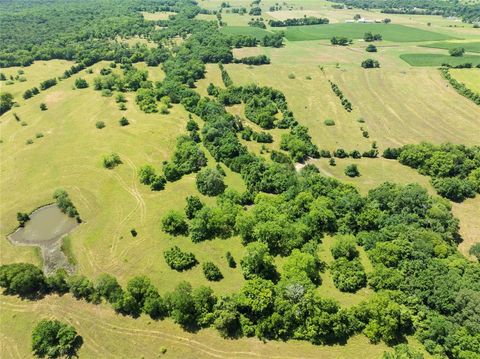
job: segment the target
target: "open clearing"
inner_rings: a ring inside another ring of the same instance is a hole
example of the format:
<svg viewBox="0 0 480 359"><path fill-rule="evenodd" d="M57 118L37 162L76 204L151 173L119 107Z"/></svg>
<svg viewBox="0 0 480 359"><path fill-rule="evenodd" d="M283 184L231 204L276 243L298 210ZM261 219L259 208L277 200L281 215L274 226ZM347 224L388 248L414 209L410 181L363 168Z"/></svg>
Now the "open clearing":
<svg viewBox="0 0 480 359"><path fill-rule="evenodd" d="M271 34L271 33L263 29L257 28L259 27L241 26L229 26L225 27L223 27L220 31L226 34L233 35L246 35L255 36L258 40L262 39L265 35Z"/></svg>
<svg viewBox="0 0 480 359"><path fill-rule="evenodd" d="M455 79L461 83L464 83L467 88L480 94L480 68L475 68L473 69L450 69L450 73Z"/></svg>
<svg viewBox="0 0 480 359"><path fill-rule="evenodd" d="M450 36L407 26L394 24L329 24L327 25L320 25L304 26L288 27L285 33L285 37L290 41L299 41L312 40L329 39L334 36L343 36L352 39L361 39L366 32L378 33L382 35L383 39L387 41L404 42L415 42L424 41L443 40L451 38Z"/></svg>
<svg viewBox="0 0 480 359"><path fill-rule="evenodd" d="M162 12L156 12L152 13L148 12L141 12L145 20L151 21L164 20L168 20L169 16L177 14L173 12L164 11Z"/></svg>
<svg viewBox="0 0 480 359"><path fill-rule="evenodd" d="M412 66L440 66L443 64L448 64L452 66L461 65L461 64L470 63L474 66L480 64L480 56L470 55L465 55L461 57L453 57L446 54L403 54L399 57Z"/></svg>

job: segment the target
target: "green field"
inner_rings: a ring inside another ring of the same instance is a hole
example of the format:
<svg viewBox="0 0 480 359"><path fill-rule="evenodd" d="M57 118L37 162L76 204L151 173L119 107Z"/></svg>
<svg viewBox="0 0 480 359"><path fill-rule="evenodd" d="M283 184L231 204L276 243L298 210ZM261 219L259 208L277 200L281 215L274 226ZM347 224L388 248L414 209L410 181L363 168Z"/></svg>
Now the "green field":
<svg viewBox="0 0 480 359"><path fill-rule="evenodd" d="M476 68L474 69L450 69L450 73L455 79L461 83L464 83L467 88L480 94L480 68Z"/></svg>
<svg viewBox="0 0 480 359"><path fill-rule="evenodd" d="M285 34L286 38L290 41L299 41L312 40L329 39L334 36L343 36L352 39L361 39L366 32L378 33L382 35L384 41L404 42L417 42L424 41L445 40L453 37L447 35L408 26L393 24L329 24L327 25L299 26L293 27L288 27Z"/></svg>
<svg viewBox="0 0 480 359"><path fill-rule="evenodd" d="M266 35L271 34L271 33L263 29L257 28L259 27L243 26L226 26L228 27L224 27L219 30L223 33L230 35L247 35L254 36L259 40L260 40Z"/></svg>
<svg viewBox="0 0 480 359"><path fill-rule="evenodd" d="M436 42L434 43L422 45L421 46L430 48L434 48L445 49L447 50L460 47L464 48L466 52L480 52L480 42Z"/></svg>
<svg viewBox="0 0 480 359"><path fill-rule="evenodd" d="M465 55L461 57L453 57L448 55L440 54L425 54L418 53L414 54L404 54L400 55L400 58L405 61L412 66L440 66L446 63L452 66L470 63L474 66L480 64L480 56L470 55Z"/></svg>

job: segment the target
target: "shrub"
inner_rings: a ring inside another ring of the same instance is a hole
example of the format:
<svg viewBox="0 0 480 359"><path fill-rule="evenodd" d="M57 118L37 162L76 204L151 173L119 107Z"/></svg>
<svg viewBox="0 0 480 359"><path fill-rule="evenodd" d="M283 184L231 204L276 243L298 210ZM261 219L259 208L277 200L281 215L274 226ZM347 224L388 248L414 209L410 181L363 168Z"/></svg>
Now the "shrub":
<svg viewBox="0 0 480 359"><path fill-rule="evenodd" d="M166 161L165 161L163 165L163 170L166 180L172 182L179 180L182 176L182 173L174 163L170 163Z"/></svg>
<svg viewBox="0 0 480 359"><path fill-rule="evenodd" d="M235 260L232 255L228 250L226 253L226 256L227 262L230 268L236 268L237 265Z"/></svg>
<svg viewBox="0 0 480 359"><path fill-rule="evenodd" d="M330 158L329 163L330 166L336 166L336 162L334 158L332 158L334 157Z"/></svg>
<svg viewBox="0 0 480 359"><path fill-rule="evenodd" d="M86 80L82 78L77 78L75 81L75 86L77 89L81 89L88 88L88 84Z"/></svg>
<svg viewBox="0 0 480 359"><path fill-rule="evenodd" d="M335 241L331 248L332 256L336 259L343 257L349 260L353 260L351 259L358 257L359 253L356 247L356 242L355 237L351 236L338 236Z"/></svg>
<svg viewBox="0 0 480 359"><path fill-rule="evenodd" d="M26 142L27 145L33 144L33 139L27 139Z"/></svg>
<svg viewBox="0 0 480 359"><path fill-rule="evenodd" d="M198 211L202 209L204 205L198 196L189 196L185 199L187 203L185 209L185 213L188 219L192 219Z"/></svg>
<svg viewBox="0 0 480 359"><path fill-rule="evenodd" d="M118 165L122 163L122 162L118 154L114 153L110 154L103 157L103 167L108 169L112 169L116 167Z"/></svg>
<svg viewBox="0 0 480 359"><path fill-rule="evenodd" d="M120 93L116 95L115 101L118 103L126 103L127 101L124 95L125 94Z"/></svg>
<svg viewBox="0 0 480 359"><path fill-rule="evenodd" d="M17 221L19 222L19 226L22 227L24 227L25 223L30 219L29 215L27 213L17 212Z"/></svg>
<svg viewBox="0 0 480 359"><path fill-rule="evenodd" d="M163 217L162 222L162 227L163 231L174 236L183 235L188 235L188 225L186 222L183 214L175 211L171 210Z"/></svg>
<svg viewBox="0 0 480 359"><path fill-rule="evenodd" d="M291 73L288 75L289 80L290 79L295 79L295 74Z"/></svg>
<svg viewBox="0 0 480 359"><path fill-rule="evenodd" d="M358 169L358 166L354 164L349 164L345 169L345 174L350 177L356 177L360 176L360 173Z"/></svg>
<svg viewBox="0 0 480 359"><path fill-rule="evenodd" d="M377 60L371 59L366 59L368 60L364 60L361 64L362 67L367 69L370 68L379 68L380 66L379 62Z"/></svg>
<svg viewBox="0 0 480 359"><path fill-rule="evenodd" d="M57 205L63 213L67 214L70 217L76 217L78 222L79 221L80 221L79 213L73 203L69 197L68 193L64 190L62 189L58 189L53 193L53 197L55 200Z"/></svg>
<svg viewBox="0 0 480 359"><path fill-rule="evenodd" d="M199 191L201 193L208 196L216 196L224 192L226 187L224 183L224 179L218 170L214 169L207 168L202 170L197 174L196 179L196 184Z"/></svg>
<svg viewBox="0 0 480 359"><path fill-rule="evenodd" d="M164 256L166 262L169 266L171 268L178 271L182 271L187 270L193 267L198 264L198 262L195 257L193 253L184 252L177 246L175 246L170 249L165 251Z"/></svg>
<svg viewBox="0 0 480 359"><path fill-rule="evenodd" d="M335 125L335 121L332 119L326 119L324 122L325 125L328 126L333 126Z"/></svg>
<svg viewBox="0 0 480 359"><path fill-rule="evenodd" d="M366 51L369 52L377 52L377 47L375 46L376 45L370 44L366 47Z"/></svg>
<svg viewBox="0 0 480 359"><path fill-rule="evenodd" d="M465 51L465 49L461 47L456 47L458 48L451 48L449 51L450 56L456 57L460 57L464 55Z"/></svg>
<svg viewBox="0 0 480 359"><path fill-rule="evenodd" d="M41 111L46 111L48 108L46 104L45 103L41 103L40 106Z"/></svg>
<svg viewBox="0 0 480 359"><path fill-rule="evenodd" d="M104 122L105 121L97 121L95 125L97 129L102 129L106 126Z"/></svg>
<svg viewBox="0 0 480 359"><path fill-rule="evenodd" d="M138 171L138 175L139 179L142 184L149 185L154 181L156 174L155 169L150 165L145 165L140 167Z"/></svg>
<svg viewBox="0 0 480 359"><path fill-rule="evenodd" d="M64 357L71 357L76 356L76 352L82 344L82 338L77 333L74 327L56 320L40 320L32 331L32 350L35 355L42 358L45 357L53 358Z"/></svg>
<svg viewBox="0 0 480 359"><path fill-rule="evenodd" d="M45 277L42 271L37 267L31 264L23 263L14 263L0 266L0 286L5 289L5 294L16 295L23 297L29 297L27 298L35 297L40 293L46 289Z"/></svg>
<svg viewBox="0 0 480 359"><path fill-rule="evenodd" d="M359 289L365 286L366 282L366 275L362 266L358 258L351 261L345 258L339 258L333 262L330 268L333 280L336 288L343 292L355 292Z"/></svg>
<svg viewBox="0 0 480 359"><path fill-rule="evenodd" d="M39 132L40 133L36 133L35 137L38 139L39 138L43 138L44 137L43 133Z"/></svg>
<svg viewBox="0 0 480 359"><path fill-rule="evenodd" d="M122 117L119 121L120 126L123 126L121 127L129 125L129 122L127 118L126 117Z"/></svg>
<svg viewBox="0 0 480 359"><path fill-rule="evenodd" d="M212 262L203 262L202 269L204 274L207 280L212 281L219 281L224 278L219 268Z"/></svg>

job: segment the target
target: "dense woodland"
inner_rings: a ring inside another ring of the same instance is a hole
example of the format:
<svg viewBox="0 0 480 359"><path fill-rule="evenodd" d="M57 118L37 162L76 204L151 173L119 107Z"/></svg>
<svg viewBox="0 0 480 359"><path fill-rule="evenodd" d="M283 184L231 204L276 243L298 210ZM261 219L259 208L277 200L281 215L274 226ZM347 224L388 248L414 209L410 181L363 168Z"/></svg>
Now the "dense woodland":
<svg viewBox="0 0 480 359"><path fill-rule="evenodd" d="M103 93L129 91L136 93L136 103L145 112L158 112L158 105L181 104L190 114L185 135L178 138L173 157L158 169L145 164L138 172L139 181L157 191L169 186L186 174L195 173L199 193L216 198L216 205L207 205L195 196L185 198L185 210L169 213L160 219L162 230L172 236L189 236L194 243L219 238L240 237L247 251L243 259L226 254L229 266L241 271L246 281L239 293L219 296L208 287L183 282L172 292L160 293L146 276L135 276L123 287L109 273L92 280L80 274L70 275L61 270L47 278L39 268L29 264L8 264L0 267L0 284L6 293L37 301L49 293L71 293L75 298L93 303L108 302L119 315L136 317L145 314L158 321L169 316L186 330L193 331L212 326L224 337L256 336L262 339L279 340L299 339L316 344L343 343L357 333L364 333L372 343L384 342L391 346L402 343L407 335L415 335L429 352L445 358L474 359L480 354L480 263L467 260L457 251L459 223L452 215L450 202L439 197L432 197L419 185L383 184L363 196L352 186L324 176L311 164L296 172L293 163L324 155L312 142L308 129L297 122L282 91L255 85L236 86L222 64L234 61L231 48L253 43L250 38L223 36L215 23L191 19L202 10L192 1L95 1L94 12L89 1L53 1L27 7L27 2L3 3L0 24L1 41L7 45L0 53L1 66L26 65L37 59L67 58L86 66L100 60L110 60L122 67L120 74L105 68L91 86ZM422 143L392 150L384 155L432 176L434 185L441 195L446 182L459 181L479 191L479 149L448 145L438 147ZM328 266L335 285L340 291L354 293L367 285L375 292L370 298L353 307L343 309L336 301L321 297L317 291L328 265L318 258L318 248L327 235L336 237L331 251L335 261ZM246 118L267 131L273 128L283 129L280 152L271 152L271 161L248 150L241 140L255 135L239 118L229 113L226 107L244 103ZM162 258L172 270L185 271L200 264L207 280L220 281L223 277L217 265L211 262L199 263L194 254L173 245ZM219 63L225 88L209 86L208 96L202 97L195 90L195 82L204 76L206 63ZM159 44L153 51L140 46L132 48L111 40L121 36L143 35ZM224 166L240 174L248 189L243 194L224 186ZM146 61L152 66L161 66L166 75L164 80L154 83L148 79L148 72L135 69L131 62ZM144 22L138 10L167 10L177 12L175 17L157 22ZM80 216L65 191L57 191L54 196L63 211L80 220ZM112 154L104 158L105 171L122 164L118 155ZM362 246L374 270L367 275L359 254ZM351 105L336 85L331 83L332 89L348 112ZM282 34L262 40L264 46L281 46ZM208 168L204 148L219 164ZM177 47L170 46L169 41L178 35L185 39ZM275 265L275 256L285 257L281 268ZM337 158L350 155L337 150ZM154 24L164 27L156 31Z"/></svg>

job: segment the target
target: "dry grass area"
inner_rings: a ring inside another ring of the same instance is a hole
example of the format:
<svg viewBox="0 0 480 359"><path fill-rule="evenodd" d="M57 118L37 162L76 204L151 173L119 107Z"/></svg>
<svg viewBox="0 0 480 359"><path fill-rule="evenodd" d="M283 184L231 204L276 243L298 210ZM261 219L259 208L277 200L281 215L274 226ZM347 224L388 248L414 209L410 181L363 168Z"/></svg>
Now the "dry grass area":
<svg viewBox="0 0 480 359"><path fill-rule="evenodd" d="M154 13L146 12L141 12L145 20L150 21L164 20L168 20L169 16L177 14L173 12L163 11L161 12L152 12Z"/></svg>
<svg viewBox="0 0 480 359"><path fill-rule="evenodd" d="M467 88L480 94L480 68L474 68L472 69L451 69L450 72L453 77L458 81L465 84Z"/></svg>

